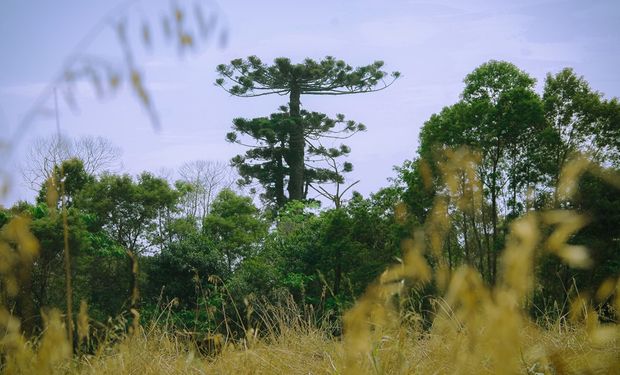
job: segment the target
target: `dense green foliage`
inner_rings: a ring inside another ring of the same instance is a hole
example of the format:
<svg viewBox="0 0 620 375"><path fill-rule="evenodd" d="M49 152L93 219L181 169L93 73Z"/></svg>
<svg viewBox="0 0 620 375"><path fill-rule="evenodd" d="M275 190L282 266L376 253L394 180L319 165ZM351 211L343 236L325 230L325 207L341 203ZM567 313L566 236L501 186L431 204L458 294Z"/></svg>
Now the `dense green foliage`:
<svg viewBox="0 0 620 375"><path fill-rule="evenodd" d="M455 201L447 209L454 219L450 231L452 239L445 242L443 250L452 268L464 262L475 266L490 284L497 279L497 261L511 221L532 209L550 210L559 208L572 209L588 215L593 221L572 239L573 243L586 245L593 251L595 271L574 271L549 254L537 268L542 281L536 298L537 308L543 309L556 303L565 307L568 294L592 289L603 280L618 274L620 255L617 230L611 223L617 219L620 194L610 181L599 176L618 173L617 130L620 126L614 114L618 109L617 99L604 100L601 94L591 90L583 77L579 77L570 69L565 69L556 75L547 75L542 96L533 91L534 79L510 63L491 61L482 65L466 77L462 100L432 116L422 127L417 158L399 167L397 181L409 210L419 221L426 220L434 198L446 194L446 173L455 175L463 196L467 197L468 207L459 207ZM558 195L557 186L562 171L578 153L585 153L589 159L603 167L595 170L599 177L586 174L579 187L579 195L567 202ZM462 171L444 171L441 166L450 155L443 151L465 146L478 152L479 162L473 179L480 182L481 192L477 190L471 176Z"/></svg>
<svg viewBox="0 0 620 375"><path fill-rule="evenodd" d="M246 184L256 179L264 188L265 207L257 207L252 199L226 188L197 215L195 186L183 181L172 183L145 172L137 177L116 174L88 175L79 159L68 159L54 169L53 177L43 185L36 203L22 202L0 212L0 226L16 215L29 216L31 230L41 244L41 253L32 266L32 278L21 284L19 295L9 301L27 333L41 329L40 309L65 306L63 214L67 217L75 312L81 300L87 300L93 317L100 320L138 308L146 316L154 314L158 306L172 301L183 328L214 331L233 328L213 325L224 318L241 325L247 311L235 310L252 299L278 300L290 295L325 316L348 307L385 268L401 258L401 240L429 219L434 199L447 195L448 174L458 183L461 195L469 197L467 207L452 199L445 209L453 219L442 248L451 270L467 262L478 269L490 285L497 281L497 261L511 221L533 209L568 208L587 213L592 222L571 239L571 243L588 245L595 263L593 270L572 270L549 254L536 267L540 282L533 297L533 312L564 306L568 294L578 290L589 290L620 271L620 245L617 226L620 221L620 192L604 177L619 172L620 105L616 99L606 100L570 69L547 76L542 95L534 91L535 79L508 62L489 61L467 75L461 100L434 115L423 125L417 154L397 168L393 184L366 198L355 192L345 203L337 193L331 208L322 208L315 202L304 201L309 184L344 183L342 173L352 170L349 164L337 161L351 151L345 146L331 148L320 145L325 136L353 134L365 128L338 115L334 120L323 114L299 110L300 94L341 94L372 91L385 75L379 63L356 69L332 58L295 65L283 58L268 67L254 57L218 67L219 73L234 84L228 90L235 95L270 93L290 94L289 107L269 117L234 120L234 131L228 135L228 141L243 143L243 135L252 139L251 149L233 160ZM585 152L600 165L582 178L576 197L566 201L555 190L562 170L576 152ZM477 151L478 163L471 174L444 168L451 151L461 146ZM302 144L295 144L292 129L301 125ZM437 293L433 285L418 295ZM328 164L316 165L308 160L317 158ZM291 171L301 166L301 176Z"/></svg>

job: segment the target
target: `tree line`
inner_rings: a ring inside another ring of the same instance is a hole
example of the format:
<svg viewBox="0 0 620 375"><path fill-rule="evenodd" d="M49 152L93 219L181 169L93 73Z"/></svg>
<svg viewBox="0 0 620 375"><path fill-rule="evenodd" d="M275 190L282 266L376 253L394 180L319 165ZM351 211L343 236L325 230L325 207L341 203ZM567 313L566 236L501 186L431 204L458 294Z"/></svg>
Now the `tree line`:
<svg viewBox="0 0 620 375"><path fill-rule="evenodd" d="M187 163L181 170L181 180L173 181L145 172L137 176L97 170L95 160L108 165L119 150L107 153L103 142L89 142L97 152L66 152L42 169L30 164L39 192L35 202L21 202L0 211L1 236L8 238L7 223L16 216L28 217L30 230L40 243L40 253L20 278L18 294L7 293L7 280L0 281L1 297L21 319L23 331L34 335L41 327L41 309L52 307L76 311L81 300L88 301L91 317L100 321L135 310L145 319L155 314L159 305L173 300L178 326L197 331L223 330L220 321L241 321L252 300L278 301L291 296L324 316L344 311L387 266L401 258L401 242L416 226L433 225L449 234L441 244L425 238L448 264L440 264L432 253L426 254L431 265L452 270L465 263L476 267L491 285L497 278L497 263L511 221L531 210L571 209L588 213L591 222L570 239L573 244L585 244L593 254L594 268L574 271L550 254L535 266L540 282L532 302L533 313L562 305L573 287L588 290L620 270L617 224L620 220L620 194L610 176L617 176L620 160L620 106L616 98L606 99L570 68L546 76L542 95L534 90L535 79L509 62L489 61L465 77L461 100L431 116L423 125L416 153L396 169L392 183L367 197L353 191L344 176L353 166L343 158L352 151L345 145L330 145L364 130L365 126L339 114L333 117L301 108L302 95L338 95L364 93L386 89L401 75L384 73L382 61L356 68L330 57L320 61L308 59L297 65L282 57L269 66L254 56L218 66L218 85L236 96L283 95L289 99L279 111L264 117L234 119L227 141L248 145L248 151L230 161L240 176L238 185L259 187L263 204L258 208L252 198L235 190L227 166L206 162ZM580 180L576 197L566 200L558 188L564 168L578 154L586 154L594 167ZM433 201L446 198L441 213L452 218L447 229L433 222ZM440 288L435 284L411 294L412 305L428 303L428 296L437 296ZM471 151L458 169L448 167L447 160L458 158L464 146ZM328 208L309 198L310 189L330 200ZM62 267L66 248L70 249L68 272Z"/></svg>

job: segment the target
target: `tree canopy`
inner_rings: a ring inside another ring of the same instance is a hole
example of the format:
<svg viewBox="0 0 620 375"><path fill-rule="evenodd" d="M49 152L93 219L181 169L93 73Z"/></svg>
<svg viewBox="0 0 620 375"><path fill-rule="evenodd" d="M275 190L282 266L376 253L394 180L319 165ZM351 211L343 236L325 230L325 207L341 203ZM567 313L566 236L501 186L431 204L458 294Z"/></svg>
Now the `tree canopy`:
<svg viewBox="0 0 620 375"><path fill-rule="evenodd" d="M262 117L249 120L237 117L233 122L234 132L228 133L227 140L250 148L245 154L236 156L232 161L242 178L240 181L241 185L248 185L256 179L264 188L263 198L281 208L287 200L284 187L289 182L291 149L288 134L288 129L293 121L286 107L282 107L278 113L271 114L268 118ZM301 110L301 118L304 123L305 157L304 186L303 199L307 198L308 188L314 184L320 184L329 182L344 183L342 174L352 170L352 163L346 162L336 165L335 160L350 154L350 148L343 144L335 147L327 147L323 145L326 139L333 140L346 139L366 128L363 124L345 119L344 115L338 114L334 120L325 114Z"/></svg>

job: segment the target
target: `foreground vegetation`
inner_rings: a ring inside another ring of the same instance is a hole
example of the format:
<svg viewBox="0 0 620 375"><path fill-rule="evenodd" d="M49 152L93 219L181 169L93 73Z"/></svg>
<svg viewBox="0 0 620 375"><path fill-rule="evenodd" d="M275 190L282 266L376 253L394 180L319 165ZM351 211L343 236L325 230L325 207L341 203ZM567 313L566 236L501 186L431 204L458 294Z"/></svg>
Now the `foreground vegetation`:
<svg viewBox="0 0 620 375"><path fill-rule="evenodd" d="M400 280L422 281L430 277L428 265L420 256L420 244L409 243L403 263L389 267L344 316L345 336L333 336L334 322L317 316L311 305L301 307L290 297L275 304L260 302L249 304L242 337L209 334L199 337L174 325L174 302L159 310L154 318L143 326L135 324L126 331L127 323L121 318L100 329L93 327L83 303L77 318L78 335L74 356L59 311L44 314L45 328L42 335L28 343L19 332L19 322L4 312L1 318L6 331L2 341L4 373L31 374L68 373L174 373L244 373L261 374L284 373L379 373L384 374L403 373L507 373L554 374L617 373L620 369L620 327L614 323L601 323L594 305L580 295L575 298L567 315L537 322L528 320L527 297L532 291L534 250L540 238L535 212L513 223L511 238L506 246L501 269L502 279L495 288L488 289L477 272L466 266L460 267L451 278L444 298L435 299L435 315L430 328L424 327L424 318L406 305L412 301ZM620 311L620 281L602 284L593 300L600 302L610 301L612 310Z"/></svg>
<svg viewBox="0 0 620 375"><path fill-rule="evenodd" d="M620 368L618 357L620 353L617 343L606 337L594 337L582 324L571 327L562 321L543 329L533 324L525 324L519 332L513 331L512 327L484 337L469 334L465 331L434 329L428 332L422 331L409 321L404 321L382 331L381 335L366 355L354 358L357 362L354 367L350 366L351 347L300 317L298 310L291 311L290 306L279 308L273 332L259 338L250 333L245 341L223 343L209 357L201 354L194 343L186 341L171 332L148 329L103 346L94 354L84 354L71 358L60 323L52 321L42 339L37 355L22 345L16 347L4 369L5 373L40 374L60 373L121 374L143 373L148 374L275 374L279 373L296 374L370 373L375 374L430 374L434 373L493 374L511 373L550 374L617 373ZM509 324L515 316L503 315L502 324ZM499 340L511 340L508 344Z"/></svg>

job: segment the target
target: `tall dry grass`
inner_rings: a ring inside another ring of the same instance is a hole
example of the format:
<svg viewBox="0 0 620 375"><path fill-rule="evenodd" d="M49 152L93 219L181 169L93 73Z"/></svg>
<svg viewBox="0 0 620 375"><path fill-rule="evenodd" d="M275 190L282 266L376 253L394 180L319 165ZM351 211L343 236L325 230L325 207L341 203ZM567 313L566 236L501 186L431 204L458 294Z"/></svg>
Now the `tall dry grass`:
<svg viewBox="0 0 620 375"><path fill-rule="evenodd" d="M534 267L540 252L552 252L572 267L588 267L590 262L586 248L569 244L570 236L586 224L584 216L569 210L531 211L513 222L502 256L497 284L489 287L475 269L466 265L450 271L442 257L441 246L450 223L447 207L452 204L461 210L471 206L470 198L480 201L481 190L475 176L476 155L463 149L449 152L442 167L446 189L437 199L427 224L402 242L403 262L389 267L343 317L344 336L332 337L330 327L322 326L311 311L290 301L277 305L258 303L252 306L253 318L248 317L244 338L234 340L215 335L198 340L164 328L156 321L129 331L107 335L94 350L86 350L92 330L84 303L76 320L79 344L73 355L64 321L60 312L52 311L44 317L45 329L39 338L27 341L21 333L19 321L4 307L0 307L0 369L7 374L57 374L75 373L98 374L424 374L620 374L620 325L600 322L592 303L610 300L618 321L620 313L620 279L610 279L604 282L592 298L576 295L566 316L548 320L544 327L530 320L527 310L535 283ZM36 256L38 247L28 228L27 219L17 217L4 227L0 244L2 284L6 295L16 296L21 274L18 269ZM433 282L443 293L443 297L435 301L435 315L430 329L423 328L416 312L406 307L409 288ZM581 175L588 169L594 173L602 173L581 157L567 165L557 195L562 199L570 198ZM453 176L467 176L471 186L463 194ZM619 177L604 175L614 185ZM437 267L431 267L427 259L433 259Z"/></svg>

